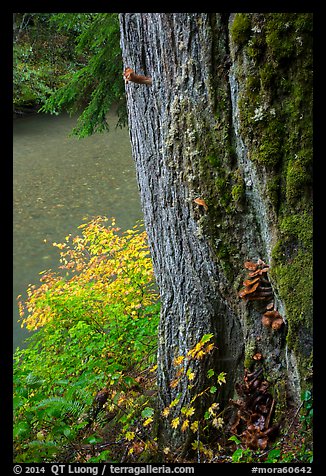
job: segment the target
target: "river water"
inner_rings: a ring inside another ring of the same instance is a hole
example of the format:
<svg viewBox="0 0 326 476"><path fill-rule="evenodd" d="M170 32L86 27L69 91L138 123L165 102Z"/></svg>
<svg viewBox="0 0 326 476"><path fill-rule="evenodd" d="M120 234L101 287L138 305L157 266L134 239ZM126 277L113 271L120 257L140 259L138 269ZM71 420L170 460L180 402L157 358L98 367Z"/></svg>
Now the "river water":
<svg viewBox="0 0 326 476"><path fill-rule="evenodd" d="M54 116L37 114L14 120L13 131L13 155L14 159L13 174L13 192L14 197L13 214L13 347L23 347L23 342L28 333L18 322L19 315L16 298L19 293L25 296L28 284L38 284L41 270L56 269L59 264L59 250L52 246L52 242L61 242L70 233L76 236L78 226L94 216L103 215L116 218L118 226L123 230L132 227L142 216L134 166L131 154L128 129L115 129L116 117L109 115L110 132L81 139L69 136L76 120L66 115Z"/></svg>

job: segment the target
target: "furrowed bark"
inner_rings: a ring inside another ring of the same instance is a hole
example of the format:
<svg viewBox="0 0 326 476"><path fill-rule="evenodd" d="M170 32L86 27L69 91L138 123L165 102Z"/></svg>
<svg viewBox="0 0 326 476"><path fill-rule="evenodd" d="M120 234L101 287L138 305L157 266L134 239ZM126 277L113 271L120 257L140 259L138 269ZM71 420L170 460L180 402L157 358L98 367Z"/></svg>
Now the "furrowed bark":
<svg viewBox="0 0 326 476"><path fill-rule="evenodd" d="M309 14L285 14L128 13L120 15L121 40L124 68L131 68L136 74L151 78L151 84L126 83L130 135L146 228L162 305L159 333L158 367L159 409L163 410L179 395L179 403L171 408L168 420L162 417L160 430L161 444L185 452L195 434L171 427L171 420L180 415L180 409L191 402L192 398L209 385L207 369L227 372L227 384L221 387L218 397L223 405L233 396L235 383L242 377L244 368L254 367L253 355L258 352L263 356L264 370L275 386L276 413L282 414L282 404L289 399L297 399L311 372L311 265L309 215L311 211L311 192L309 170L311 113L310 108ZM261 320L266 296L257 294L255 304L243 302L238 295L245 275L244 261L263 259L271 267L267 299L273 299L285 323L277 332L263 326ZM179 373L173 358L185 354L207 333L213 333L216 350L193 364L195 375L191 388L185 376L176 387L170 385ZM196 418L200 418L210 402L217 397L195 399ZM279 43L274 27L284 36L285 43ZM282 134L285 126L292 133ZM307 285L303 280L307 270Z"/></svg>
<svg viewBox="0 0 326 476"><path fill-rule="evenodd" d="M159 332L158 377L160 409L166 408L181 392L179 404L173 410L173 415L178 415L181 407L190 402L191 398L204 387L208 368L227 372L230 384L242 352L242 339L240 326L232 310L219 296L219 287L223 286L224 278L220 271L208 240L201 232L199 221L205 212L193 200L205 193L205 186L198 165L198 157L207 155L211 147L210 138L205 135L214 123L214 106L215 98L212 90L213 40L209 14L121 14L122 47L124 66L130 67L138 74L152 76L152 86L126 84L130 134L146 227L162 304ZM177 369L173 362L174 357L186 354L206 333L213 333L218 350L196 364L195 386L190 391L184 378L176 388L169 387L175 378ZM164 440L175 447L181 446L192 435L171 429L170 423L162 420ZM224 389L224 401L230 394L230 390Z"/></svg>

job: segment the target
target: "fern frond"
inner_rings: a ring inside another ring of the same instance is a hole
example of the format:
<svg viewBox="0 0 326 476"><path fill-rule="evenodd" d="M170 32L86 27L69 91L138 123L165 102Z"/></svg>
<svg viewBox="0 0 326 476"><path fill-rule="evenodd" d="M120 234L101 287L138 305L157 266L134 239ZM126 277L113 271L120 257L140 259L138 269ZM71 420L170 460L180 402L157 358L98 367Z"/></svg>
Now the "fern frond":
<svg viewBox="0 0 326 476"><path fill-rule="evenodd" d="M28 446L43 448L54 449L55 449L58 447L58 443L57 443L54 441L46 441L34 440L30 442L29 441Z"/></svg>
<svg viewBox="0 0 326 476"><path fill-rule="evenodd" d="M27 387L29 387L36 388L41 386L45 381L45 380L36 375L32 374L34 373L30 373L26 376L25 383Z"/></svg>
<svg viewBox="0 0 326 476"><path fill-rule="evenodd" d="M71 400L64 397L50 397L43 400L36 405L32 409L35 411L42 409L46 409L47 415L57 417L61 416L68 415L72 417L77 418L84 412L87 405L83 402L76 400Z"/></svg>

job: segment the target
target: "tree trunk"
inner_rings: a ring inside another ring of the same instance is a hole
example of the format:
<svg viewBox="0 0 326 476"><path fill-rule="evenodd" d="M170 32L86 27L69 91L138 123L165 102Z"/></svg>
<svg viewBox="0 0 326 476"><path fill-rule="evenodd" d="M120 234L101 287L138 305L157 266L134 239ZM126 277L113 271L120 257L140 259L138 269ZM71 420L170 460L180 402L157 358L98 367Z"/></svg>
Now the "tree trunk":
<svg viewBox="0 0 326 476"><path fill-rule="evenodd" d="M244 64L244 43L235 45L229 33L234 18L226 14L146 13L120 14L121 42L124 66L132 68L135 73L151 77L152 84L126 83L130 135L146 228L162 305L159 333L158 365L159 409L163 410L178 396L178 404L172 407L168 419L161 418L161 444L174 449L180 447L185 451L194 435L191 430L180 431L180 425L172 429L171 420L180 415L180 409L191 402L195 395L211 384L207 376L207 369L227 372L227 381L218 396L223 405L234 395L234 383L241 378L244 366L251 367L254 353L260 351L265 355L267 372L276 368L277 378L286 373L290 364L286 361L289 351L286 342L287 325L278 334L262 328L260 311L242 302L238 295L244 275L243 262L249 259L271 261L273 247L279 237L277 210L264 200L270 172L249 161L248 146L250 134L247 143L241 138L239 97L246 81L244 66L241 71L238 66ZM194 379L191 386L185 375L176 386L171 385L178 375L174 359L180 355L184 356L207 333L213 333L217 349L193 364ZM286 307L277 287L277 274L273 287L279 307L286 320ZM211 400L195 400L196 418L200 418ZM298 374L295 353L291 354L292 375Z"/></svg>

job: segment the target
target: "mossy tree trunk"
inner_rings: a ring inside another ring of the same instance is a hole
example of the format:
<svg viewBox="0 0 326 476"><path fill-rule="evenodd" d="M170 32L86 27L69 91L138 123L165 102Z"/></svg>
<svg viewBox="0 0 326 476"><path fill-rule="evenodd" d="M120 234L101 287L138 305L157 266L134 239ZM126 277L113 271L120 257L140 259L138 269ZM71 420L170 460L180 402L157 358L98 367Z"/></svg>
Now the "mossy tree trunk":
<svg viewBox="0 0 326 476"><path fill-rule="evenodd" d="M312 244L313 218L312 183L312 158L313 148L312 125L312 81L313 77L312 36L312 13L282 13L258 14L231 14L229 21L231 62L230 81L238 160L247 183L247 199L257 218L264 247L264 256L271 265L270 276L277 306L285 321L284 341L275 343L272 354L279 356L275 359L266 359L270 374L278 389L278 399L299 401L302 390L311 387L312 379L313 279Z"/></svg>
<svg viewBox="0 0 326 476"><path fill-rule="evenodd" d="M244 91L251 90L248 81L248 53L255 30L267 25L271 18L261 16L257 25L255 15L238 18L239 23L234 23L237 16L224 14L148 13L120 14L121 42L124 66L152 78L152 85L129 82L126 87L130 134L145 221L162 307L159 332L158 375L160 411L179 396L179 403L172 407L168 419L161 418L161 443L175 449L179 447L186 449L193 436L191 430L181 431L179 426L172 428L171 420L180 415L180 409L191 402L192 398L209 384L206 370L211 368L217 373L223 371L227 373L227 383L218 397L225 404L233 394L235 382L242 376L243 368L255 365L252 357L257 352L263 353L265 370L276 381L283 382L286 396L287 378L291 366L290 378L300 374L297 363L301 349L286 344L291 322L286 320L293 303L283 292L292 284L283 258L275 258L277 250L287 253L290 261L293 244L300 248L298 222L294 220L291 238L279 242L292 217L281 206L286 198L284 174L291 176L285 157L284 143L272 144L262 142L269 134L259 124L256 130L244 127L246 117L260 117L260 103L249 112ZM242 302L237 295L244 277L243 261L261 258L269 262L274 256L275 264L272 286L278 306L287 324L278 333L262 328L260 310ZM175 386L170 387L179 372L173 358L185 354L207 333L213 333L217 350L196 363L193 369L195 376L192 387L186 377ZM270 78L270 92L275 86L275 114L278 110L281 77L291 81L300 69L277 65L274 60L272 64L278 75L275 84ZM259 64L252 66L258 96L263 93ZM196 399L196 418L203 415L205 399ZM307 184L300 205L309 214ZM253 157L257 149L264 153L264 163ZM309 321L304 315L305 335L309 336ZM300 384L295 383L293 393L298 392ZM296 216L299 221L302 208L298 208ZM300 160L293 159L296 166L300 168ZM263 60L269 62L268 50ZM293 125L298 135L301 128ZM292 194L300 193L298 186ZM294 134L290 146L294 146Z"/></svg>

